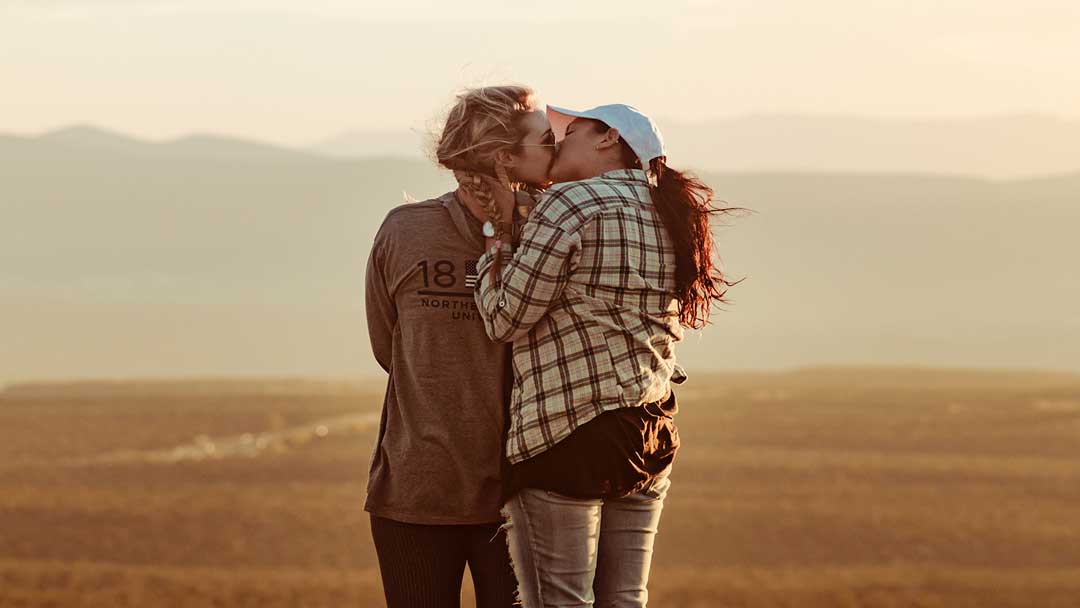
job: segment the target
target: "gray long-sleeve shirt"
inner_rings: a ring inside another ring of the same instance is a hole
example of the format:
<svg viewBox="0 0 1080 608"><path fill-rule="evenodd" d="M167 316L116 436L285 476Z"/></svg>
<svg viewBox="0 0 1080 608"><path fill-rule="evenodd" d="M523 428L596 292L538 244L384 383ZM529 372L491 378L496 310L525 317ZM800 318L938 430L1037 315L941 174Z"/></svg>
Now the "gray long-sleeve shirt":
<svg viewBox="0 0 1080 608"><path fill-rule="evenodd" d="M398 206L387 215L375 238L365 275L365 300L369 334L375 358L389 374L378 436L372 453L365 510L379 516L410 523L429 524L489 523L499 521L500 493L509 467L504 455L507 407L511 380L509 346L489 341L474 300L476 261L485 249L481 225L449 192L435 199Z"/></svg>

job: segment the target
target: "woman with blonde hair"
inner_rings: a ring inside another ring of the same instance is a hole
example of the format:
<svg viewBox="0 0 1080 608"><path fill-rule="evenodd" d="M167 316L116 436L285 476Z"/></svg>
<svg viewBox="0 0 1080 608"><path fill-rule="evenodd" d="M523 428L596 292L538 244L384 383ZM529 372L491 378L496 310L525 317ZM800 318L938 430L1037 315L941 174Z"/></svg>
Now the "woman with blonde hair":
<svg viewBox="0 0 1080 608"><path fill-rule="evenodd" d="M549 124L531 89L517 85L469 89L459 94L437 139L436 161L463 181L458 188L433 199L401 205L389 212L376 234L365 273L366 314L373 353L388 377L378 434L371 457L366 503L388 608L458 607L465 565L469 565L479 607L498 608L514 605L516 587L500 516L508 465L503 454L511 376L508 346L489 341L474 302L476 262L484 250L485 225L461 203L466 189L475 189L480 175L499 176L524 188L535 189L547 185L554 143ZM497 228L489 224L487 233L512 232L512 211Z"/></svg>

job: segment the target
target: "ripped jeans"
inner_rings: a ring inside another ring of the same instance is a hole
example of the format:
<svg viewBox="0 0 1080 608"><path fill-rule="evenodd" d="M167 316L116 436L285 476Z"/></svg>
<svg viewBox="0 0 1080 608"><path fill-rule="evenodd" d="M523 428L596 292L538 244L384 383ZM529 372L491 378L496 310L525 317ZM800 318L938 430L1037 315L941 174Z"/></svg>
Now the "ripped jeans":
<svg viewBox="0 0 1080 608"><path fill-rule="evenodd" d="M536 488L523 489L506 502L502 509L512 562L524 608L597 606L602 607L645 607L648 599L647 587L654 543L665 498L671 483L668 474L662 474L641 492L617 499L579 499Z"/></svg>

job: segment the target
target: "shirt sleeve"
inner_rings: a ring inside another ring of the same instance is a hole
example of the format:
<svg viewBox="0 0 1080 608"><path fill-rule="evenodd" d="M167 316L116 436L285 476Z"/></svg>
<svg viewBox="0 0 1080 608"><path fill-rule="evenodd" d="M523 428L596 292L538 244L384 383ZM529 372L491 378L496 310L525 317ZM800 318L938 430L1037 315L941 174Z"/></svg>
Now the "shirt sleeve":
<svg viewBox="0 0 1080 608"><path fill-rule="evenodd" d="M380 240L377 236L368 260L365 275L365 309L370 343L375 359L384 370L389 373L392 359L394 330L397 320L396 304L388 289L385 270L385 260L380 245Z"/></svg>
<svg viewBox="0 0 1080 608"><path fill-rule="evenodd" d="M494 255L492 250L480 256L477 266L478 278L475 299L485 325L486 332L493 341L510 342L526 334L544 315L563 290L580 257L581 239L576 232L570 233L544 219L530 220L523 227L520 242L512 252L508 245L503 244L500 280L497 287L492 270Z"/></svg>

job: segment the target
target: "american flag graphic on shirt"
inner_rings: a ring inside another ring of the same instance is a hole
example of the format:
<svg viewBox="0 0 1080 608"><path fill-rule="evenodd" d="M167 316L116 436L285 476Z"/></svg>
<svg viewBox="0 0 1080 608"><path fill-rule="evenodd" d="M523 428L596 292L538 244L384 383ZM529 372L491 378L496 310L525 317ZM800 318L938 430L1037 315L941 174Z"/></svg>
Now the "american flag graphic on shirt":
<svg viewBox="0 0 1080 608"><path fill-rule="evenodd" d="M477 260L468 260L465 264L465 286L473 289L476 285L478 276L477 269Z"/></svg>

